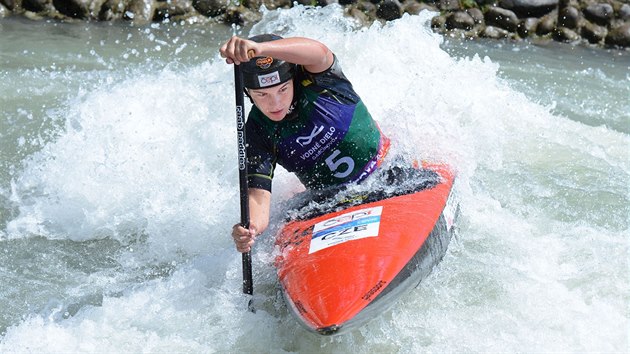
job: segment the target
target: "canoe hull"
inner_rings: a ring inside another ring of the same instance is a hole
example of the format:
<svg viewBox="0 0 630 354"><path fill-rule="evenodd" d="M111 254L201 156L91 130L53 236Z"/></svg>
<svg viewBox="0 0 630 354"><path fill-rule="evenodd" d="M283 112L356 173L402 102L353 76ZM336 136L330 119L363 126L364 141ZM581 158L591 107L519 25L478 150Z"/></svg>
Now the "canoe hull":
<svg viewBox="0 0 630 354"><path fill-rule="evenodd" d="M444 256L452 234L458 206L453 190L454 175L445 165L423 166L436 172L440 181L428 188L410 193L352 206L305 220L291 221L284 226L275 240L280 252L276 260L276 268L285 298L299 322L310 331L324 335L338 334L365 323L393 305L396 299L419 283Z"/></svg>

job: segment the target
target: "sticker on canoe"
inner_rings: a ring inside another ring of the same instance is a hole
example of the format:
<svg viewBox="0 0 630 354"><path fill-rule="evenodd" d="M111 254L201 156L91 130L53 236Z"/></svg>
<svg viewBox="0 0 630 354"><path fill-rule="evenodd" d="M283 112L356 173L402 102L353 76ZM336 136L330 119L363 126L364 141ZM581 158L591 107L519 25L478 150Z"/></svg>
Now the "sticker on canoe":
<svg viewBox="0 0 630 354"><path fill-rule="evenodd" d="M357 210L334 217L320 222L314 225L313 234L309 250L309 254L349 241L370 237L378 236L381 218L382 206L375 207Z"/></svg>

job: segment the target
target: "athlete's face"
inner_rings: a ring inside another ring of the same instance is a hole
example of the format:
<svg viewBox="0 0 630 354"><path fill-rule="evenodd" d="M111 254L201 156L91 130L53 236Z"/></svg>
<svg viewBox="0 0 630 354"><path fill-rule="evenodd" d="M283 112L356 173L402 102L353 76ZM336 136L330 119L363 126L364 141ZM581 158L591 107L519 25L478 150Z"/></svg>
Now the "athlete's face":
<svg viewBox="0 0 630 354"><path fill-rule="evenodd" d="M287 115L293 100L293 81L292 79L284 83L273 87L260 89L248 89L249 94L255 104L262 112L264 114L273 121L279 122Z"/></svg>

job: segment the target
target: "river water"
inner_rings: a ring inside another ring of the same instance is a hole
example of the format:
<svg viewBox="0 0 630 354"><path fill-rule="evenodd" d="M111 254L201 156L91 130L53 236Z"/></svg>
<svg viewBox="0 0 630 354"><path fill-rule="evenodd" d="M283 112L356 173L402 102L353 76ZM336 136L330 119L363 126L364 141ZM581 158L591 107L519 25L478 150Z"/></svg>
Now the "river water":
<svg viewBox="0 0 630 354"><path fill-rule="evenodd" d="M156 24L145 27L91 23L66 24L4 19L0 23L0 353L81 352L235 352L408 353L431 352L625 352L629 351L630 83L630 52L544 43L474 42L444 38L429 31L429 15L407 16L388 25L359 29L333 6L317 10L300 7L268 14L252 30L213 25ZM445 257L429 277L390 310L358 330L336 337L316 337L296 325L281 297L273 267L273 233L282 222L285 202L301 188L295 178L280 168L275 179L272 228L253 251L256 314L246 311L248 298L241 294L240 256L235 251L228 232L238 220L238 192L231 67L218 57L218 45L234 32L244 35L266 32L319 38L337 54L345 71L385 132L394 140L394 151L423 159L449 163L457 170L461 210L457 233Z"/></svg>

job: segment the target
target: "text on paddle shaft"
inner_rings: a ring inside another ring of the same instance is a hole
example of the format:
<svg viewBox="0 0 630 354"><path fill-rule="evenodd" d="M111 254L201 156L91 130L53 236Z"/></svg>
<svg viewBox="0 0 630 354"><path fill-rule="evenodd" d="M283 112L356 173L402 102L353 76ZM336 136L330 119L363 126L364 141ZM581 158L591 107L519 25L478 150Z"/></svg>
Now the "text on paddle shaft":
<svg viewBox="0 0 630 354"><path fill-rule="evenodd" d="M238 158L239 170L246 170L246 152L245 133L244 128L245 124L243 112L243 107L239 105L236 106L237 128L238 152Z"/></svg>

